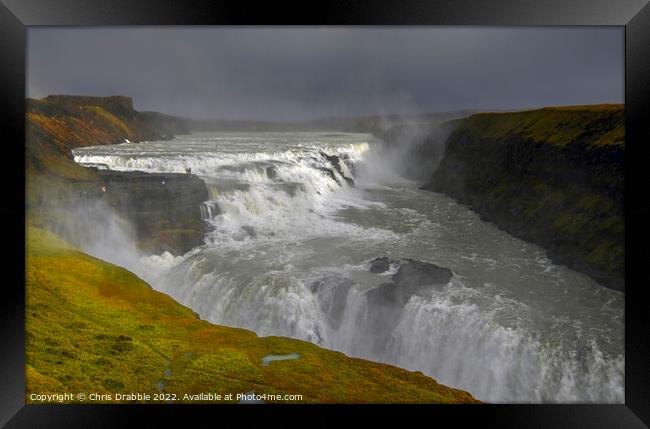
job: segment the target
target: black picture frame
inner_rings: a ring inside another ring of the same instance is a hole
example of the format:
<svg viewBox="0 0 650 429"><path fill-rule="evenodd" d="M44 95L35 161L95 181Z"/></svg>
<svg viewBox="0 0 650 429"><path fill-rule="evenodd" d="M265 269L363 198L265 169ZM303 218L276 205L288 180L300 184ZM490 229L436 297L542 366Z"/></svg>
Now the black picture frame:
<svg viewBox="0 0 650 429"><path fill-rule="evenodd" d="M0 394L0 425L7 423L7 427L114 427L131 423L145 412L149 427L159 418L168 423L173 419L188 425L188 420L204 416L210 426L221 425L223 417L238 418L240 426L249 416L259 419L266 425L278 422L293 426L333 425L341 413L362 419L366 426L376 422L398 424L416 418L436 425L469 423L491 427L641 428L650 423L650 315L644 295L644 274L650 255L647 244L650 237L650 202L646 192L650 170L647 166L650 141L650 121L644 118L650 99L650 7L647 0L555 0L542 2L533 0L453 1L404 1L304 2L285 7L273 2L220 2L205 0L166 1L142 0L0 0L0 71L3 166L0 170L1 182L4 186L0 216L5 232L1 309ZM393 406L281 406L248 408L236 406L158 406L24 405L24 166L17 160L24 159L26 40L28 26L198 25L468 25L511 26L604 25L625 26L625 118L627 152L625 169L626 258L625 332L625 405L568 404L564 405Z"/></svg>

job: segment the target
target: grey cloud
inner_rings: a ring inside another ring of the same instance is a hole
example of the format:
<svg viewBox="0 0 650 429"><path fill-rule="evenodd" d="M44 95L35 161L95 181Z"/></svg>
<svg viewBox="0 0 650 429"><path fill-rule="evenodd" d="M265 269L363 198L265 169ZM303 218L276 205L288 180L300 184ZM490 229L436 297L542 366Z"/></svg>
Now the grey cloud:
<svg viewBox="0 0 650 429"><path fill-rule="evenodd" d="M171 27L59 28L33 27L28 30L28 96L39 97L55 93L101 95L131 95L139 110L156 110L179 115L208 118L287 120L332 115L351 115L398 112L427 112L466 109L500 109L623 101L624 58L623 29L616 27L571 28L563 27L519 28L443 27L350 27L299 28Z"/></svg>

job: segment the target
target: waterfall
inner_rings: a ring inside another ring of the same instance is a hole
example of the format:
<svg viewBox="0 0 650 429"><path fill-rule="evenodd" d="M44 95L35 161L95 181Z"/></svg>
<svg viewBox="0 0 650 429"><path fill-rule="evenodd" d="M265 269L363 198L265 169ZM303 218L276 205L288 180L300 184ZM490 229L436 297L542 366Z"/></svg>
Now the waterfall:
<svg viewBox="0 0 650 429"><path fill-rule="evenodd" d="M198 174L206 183L211 197L201 207L201 216L210 226L204 247L181 258L162 255L141 258L142 272L154 288L169 294L211 322L251 329L259 335L279 335L301 339L355 356L424 372L443 384L467 390L477 398L492 402L624 402L623 299L617 292L604 289L570 270L552 265L537 250L480 221L475 215L443 196L424 192L389 170L388 164L377 162L376 141L364 134L272 133L187 135L172 141L75 149L74 160L83 165L105 165L108 169ZM381 255L410 257L450 267L455 272L450 283L415 294L402 303L379 303L369 298L370 291L391 280L397 266L384 273L370 273L367 261Z"/></svg>

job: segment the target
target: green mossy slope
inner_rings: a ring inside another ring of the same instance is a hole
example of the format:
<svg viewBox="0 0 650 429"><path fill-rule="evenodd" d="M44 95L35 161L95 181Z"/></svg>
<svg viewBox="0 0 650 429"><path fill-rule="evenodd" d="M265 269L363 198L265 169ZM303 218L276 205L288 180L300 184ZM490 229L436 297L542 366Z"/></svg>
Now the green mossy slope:
<svg viewBox="0 0 650 429"><path fill-rule="evenodd" d="M32 227L27 230L26 279L26 399L29 404L31 393L127 393L136 392L153 394L162 392L179 394L206 393L234 394L253 391L258 394L303 394L302 402L344 403L477 403L468 393L443 386L421 374L346 356L341 353L326 350L309 343L280 337L259 337L247 330L217 326L201 320L189 309L177 303L166 295L155 291L146 283L128 271L84 254L45 230ZM262 365L262 357L271 354L281 355L298 353L301 358Z"/></svg>
<svg viewBox="0 0 650 429"><path fill-rule="evenodd" d="M622 104L547 108L522 112L477 114L456 122L456 128L447 141L443 159L431 179L423 188L444 193L468 205L483 217L516 236L543 246L553 260L589 275L604 285L619 290L624 290L624 218L623 203L624 181L624 110Z"/></svg>

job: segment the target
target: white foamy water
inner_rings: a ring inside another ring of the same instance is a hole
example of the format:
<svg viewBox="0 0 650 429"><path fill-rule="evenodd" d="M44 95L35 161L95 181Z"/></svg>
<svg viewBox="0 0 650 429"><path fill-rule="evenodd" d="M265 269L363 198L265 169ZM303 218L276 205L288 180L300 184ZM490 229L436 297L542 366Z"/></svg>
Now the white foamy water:
<svg viewBox="0 0 650 429"><path fill-rule="evenodd" d="M211 194L202 211L210 229L203 246L175 259L168 254L143 258L131 268L157 288L198 312L202 317L215 323L252 329L260 335L282 335L306 340L353 355L421 371L442 383L467 390L480 399L493 402L624 402L624 298L621 293L603 288L584 275L551 263L540 248L516 239L481 220L474 213L443 195L417 190L417 184L400 177L380 158L379 143L364 133L219 133L182 136L171 141L122 144L78 149L73 152L77 163L111 169L159 172L191 172L203 178ZM368 261L379 256L416 259L450 268L455 275L446 287L433 287L386 311L367 299L368 291L389 280L397 266L382 275L368 272ZM339 156L342 174L321 153ZM355 178L355 187L348 184L344 176Z"/></svg>

